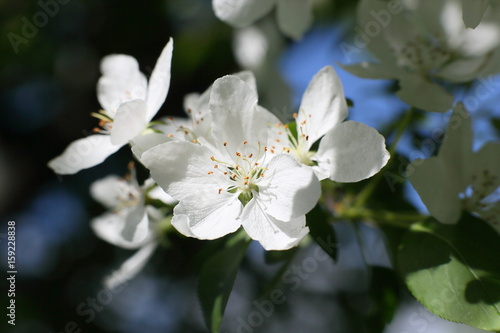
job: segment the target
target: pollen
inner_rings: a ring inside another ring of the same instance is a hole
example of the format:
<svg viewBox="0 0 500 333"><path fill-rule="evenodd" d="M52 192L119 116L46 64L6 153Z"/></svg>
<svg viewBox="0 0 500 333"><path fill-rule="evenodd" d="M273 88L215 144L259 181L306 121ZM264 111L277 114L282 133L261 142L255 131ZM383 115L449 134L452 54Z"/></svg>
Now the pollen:
<svg viewBox="0 0 500 333"><path fill-rule="evenodd" d="M242 184L247 185L248 185L248 183L250 182L246 181Z"/></svg>
<svg viewBox="0 0 500 333"><path fill-rule="evenodd" d="M218 189L218 194L222 194L221 193L223 189L221 188Z"/></svg>
<svg viewBox="0 0 500 333"><path fill-rule="evenodd" d="M218 165L214 165L214 168L218 168Z"/></svg>
<svg viewBox="0 0 500 333"><path fill-rule="evenodd" d="M192 112L191 108L190 110L189 108L187 111L188 114L191 114Z"/></svg>
<svg viewBox="0 0 500 333"><path fill-rule="evenodd" d="M245 145L249 142L246 141L244 141L243 144Z"/></svg>
<svg viewBox="0 0 500 333"><path fill-rule="evenodd" d="M283 127L286 129L289 127L288 123L287 125L286 123Z"/></svg>
<svg viewBox="0 0 500 333"><path fill-rule="evenodd" d="M275 141L279 143L280 141L280 139L276 139Z"/></svg>
<svg viewBox="0 0 500 333"><path fill-rule="evenodd" d="M227 146L227 142L223 142L223 145L226 146Z"/></svg>
<svg viewBox="0 0 500 333"><path fill-rule="evenodd" d="M212 156L209 158L213 161L215 161L215 157L213 156Z"/></svg>
<svg viewBox="0 0 500 333"><path fill-rule="evenodd" d="M293 113L293 117L294 119L298 117L298 114L297 113Z"/></svg>
<svg viewBox="0 0 500 333"><path fill-rule="evenodd" d="M275 153L273 149L270 150L270 151L273 155Z"/></svg>
<svg viewBox="0 0 500 333"><path fill-rule="evenodd" d="M223 172L224 175L228 175L228 172Z"/></svg>
<svg viewBox="0 0 500 333"><path fill-rule="evenodd" d="M301 125L305 125L306 124L306 120L305 120L301 122Z"/></svg>
<svg viewBox="0 0 500 333"><path fill-rule="evenodd" d="M310 136L306 136L305 138L307 142L309 138L309 137Z"/></svg>
<svg viewBox="0 0 500 333"><path fill-rule="evenodd" d="M252 152L249 156L248 154L248 158L252 158L253 157L253 153Z"/></svg>
<svg viewBox="0 0 500 333"><path fill-rule="evenodd" d="M209 175L213 174L214 172L213 171L209 171L208 174Z"/></svg>
<svg viewBox="0 0 500 333"><path fill-rule="evenodd" d="M240 157L242 155L238 152L236 152L236 156Z"/></svg>
<svg viewBox="0 0 500 333"><path fill-rule="evenodd" d="M192 142L194 143L198 143L197 139L193 139Z"/></svg>
<svg viewBox="0 0 500 333"><path fill-rule="evenodd" d="M169 122L170 121L173 121L174 120L173 117L168 117Z"/></svg>
<svg viewBox="0 0 500 333"><path fill-rule="evenodd" d="M260 163L256 162L255 161L254 166L258 166L259 164Z"/></svg>
<svg viewBox="0 0 500 333"><path fill-rule="evenodd" d="M189 133L186 129L184 132L185 135L188 135Z"/></svg>
<svg viewBox="0 0 500 333"><path fill-rule="evenodd" d="M167 136L168 138L172 138L175 136L172 134L168 134Z"/></svg>

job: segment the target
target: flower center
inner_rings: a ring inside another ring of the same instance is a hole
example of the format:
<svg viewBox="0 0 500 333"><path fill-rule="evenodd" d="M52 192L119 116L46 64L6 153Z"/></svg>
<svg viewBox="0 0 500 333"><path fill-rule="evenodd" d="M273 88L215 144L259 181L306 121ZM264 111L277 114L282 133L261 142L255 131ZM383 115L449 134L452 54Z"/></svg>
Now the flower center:
<svg viewBox="0 0 500 333"><path fill-rule="evenodd" d="M398 65L407 67L411 72L424 72L424 73L436 71L449 61L451 57L450 51L443 47L439 37L431 35L427 37L419 36L405 43L401 49L395 51L398 61Z"/></svg>
<svg viewBox="0 0 500 333"><path fill-rule="evenodd" d="M245 205L253 198L253 193L259 192L258 181L264 177L266 168L261 166L263 162L263 152L267 151L267 147L261 148L260 141L257 145L257 150L252 152L253 148L248 148L248 141L243 141L243 152L236 151L234 161L224 161L217 159L213 156L211 157L211 161L215 162L212 170L208 171L209 176L218 172L229 178L232 184L218 189L218 193L221 194L224 190L228 192L237 194L240 201ZM227 148L227 143L223 141L223 146Z"/></svg>
<svg viewBox="0 0 500 333"><path fill-rule="evenodd" d="M309 143L309 139L308 120L313 116L310 114L306 114L304 110L299 110L305 116L303 120L294 124L295 128L295 132L286 124L279 123L276 125L278 137L276 140L277 143L286 142L290 144L281 148L282 152L289 153L293 155L300 163L307 165L313 165L312 157L315 155L316 151L310 151L308 147ZM294 112L293 117L297 119L298 114Z"/></svg>
<svg viewBox="0 0 500 333"><path fill-rule="evenodd" d="M487 169L485 169L480 173L472 176L472 183L460 196L462 199L464 208L469 211L474 212L480 215L488 222L494 225L495 228L499 228L498 224L500 223L498 217L500 213L500 187L498 187L498 178Z"/></svg>
<svg viewBox="0 0 500 333"><path fill-rule="evenodd" d="M99 120L98 126L94 128L93 127L93 132L101 134L104 134L109 135L111 130L113 126L113 119L105 110L101 110L97 113L91 113L91 115Z"/></svg>

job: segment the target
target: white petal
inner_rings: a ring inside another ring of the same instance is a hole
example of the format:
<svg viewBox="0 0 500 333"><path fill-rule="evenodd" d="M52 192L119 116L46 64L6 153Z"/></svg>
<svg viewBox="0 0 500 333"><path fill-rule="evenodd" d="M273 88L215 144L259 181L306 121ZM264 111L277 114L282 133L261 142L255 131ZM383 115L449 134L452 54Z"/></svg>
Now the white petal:
<svg viewBox="0 0 500 333"><path fill-rule="evenodd" d="M309 135L308 145L308 149L321 137L332 128L346 118L348 114L348 110L341 81L332 66L325 66L315 75L309 84L303 96L298 115L296 119L297 128L302 127L305 135Z"/></svg>
<svg viewBox="0 0 500 333"><path fill-rule="evenodd" d="M150 171L153 178L169 195L180 201L174 211L173 226L177 225L176 211L182 210L181 215L187 215L189 219L188 223L191 233L202 239L213 239L237 230L241 223L237 219L243 205L237 200L237 194L230 193L226 190L233 182L214 167L217 163L211 160L212 153L207 147L187 142L169 142L152 148L142 155L141 161Z"/></svg>
<svg viewBox="0 0 500 333"><path fill-rule="evenodd" d="M256 92L258 92L257 87L256 79L252 71L242 71L234 74L233 75L239 78L247 84L250 88Z"/></svg>
<svg viewBox="0 0 500 333"><path fill-rule="evenodd" d="M143 73L140 72L138 64L135 58L127 55L117 54L119 55L111 55L104 57L101 63L101 69L102 75L99 80L97 86L97 97L102 107L107 111L110 116L113 116L119 105L127 101L135 99L146 99L146 94L147 80Z"/></svg>
<svg viewBox="0 0 500 333"><path fill-rule="evenodd" d="M113 126L110 132L111 142L116 145L123 145L127 143L136 136L140 134L147 126L146 113L146 103L142 100L134 100L121 104L117 111L113 122Z"/></svg>
<svg viewBox="0 0 500 333"><path fill-rule="evenodd" d="M149 223L149 219L144 202L142 202L127 210L128 213L125 218L125 222L122 230L121 235L125 241L136 244L141 244L150 237Z"/></svg>
<svg viewBox="0 0 500 333"><path fill-rule="evenodd" d="M172 219L172 224L178 231L187 236L202 239L217 239L235 231L242 225L239 216L242 210L242 205L235 195L221 193L221 197L219 198L213 196L206 198L199 196L192 195L191 197L185 199L174 208L174 215Z"/></svg>
<svg viewBox="0 0 500 333"><path fill-rule="evenodd" d="M215 14L219 19L236 27L242 27L250 25L251 23L267 14L275 4L276 0L213 0L212 3Z"/></svg>
<svg viewBox="0 0 500 333"><path fill-rule="evenodd" d="M451 82L467 82L471 81L480 76L480 71L484 69L486 64L487 64L491 58L491 54L486 56L469 58L462 59L458 59L449 63L439 70L434 76Z"/></svg>
<svg viewBox="0 0 500 333"><path fill-rule="evenodd" d="M132 240L128 240L123 237L122 233L125 227L126 221L129 211L127 210L123 210L113 213L107 213L95 218L91 222L91 226L95 234L100 238L116 246L128 249L134 249L140 247L148 240L148 237L144 237L145 230L149 227L147 219L142 218L139 224L137 224L137 237L132 237Z"/></svg>
<svg viewBox="0 0 500 333"><path fill-rule="evenodd" d="M438 112L446 112L453 106L454 96L449 93L440 86L418 75L409 74L400 79L399 84L401 89L397 93L398 97L410 105L427 111Z"/></svg>
<svg viewBox="0 0 500 333"><path fill-rule="evenodd" d="M258 200L252 199L245 207L241 216L244 229L251 238L258 241L267 250L285 250L290 248L296 246L309 231L305 224L305 216L301 216L286 222L280 221L265 213L264 209L259 204Z"/></svg>
<svg viewBox="0 0 500 333"><path fill-rule="evenodd" d="M463 20L466 27L475 29L479 24L489 4L489 0L462 0L463 12Z"/></svg>
<svg viewBox="0 0 500 333"><path fill-rule="evenodd" d="M235 158L236 151L244 154L245 150L255 152L258 150L258 141L262 146L266 146L271 132L269 125L277 124L279 121L277 117L265 109L257 105L257 95L255 91L240 79L234 76L226 76L215 81L210 100L210 108L212 119L212 133L220 152L227 152L227 158ZM227 142L227 146L223 146L223 142ZM248 145L243 143L247 141Z"/></svg>
<svg viewBox="0 0 500 333"><path fill-rule="evenodd" d="M459 192L455 180L451 177L446 166L435 156L425 160L417 159L410 164L407 170L407 177L417 192L432 216L433 216L442 223L449 224L456 224L461 215L461 203L459 197Z"/></svg>
<svg viewBox="0 0 500 333"><path fill-rule="evenodd" d="M171 75L171 66L173 47L173 41L171 37L169 41L162 51L149 80L147 96L147 114L146 118L148 122L154 117L164 102L169 91Z"/></svg>
<svg viewBox="0 0 500 333"><path fill-rule="evenodd" d="M109 289L113 289L123 284L136 276L144 267L149 260L151 256L156 248L158 244L157 242L151 242L146 244L142 247L132 256L128 259L115 271L111 274L105 278L104 283L105 287Z"/></svg>
<svg viewBox="0 0 500 333"><path fill-rule="evenodd" d="M300 39L307 30L312 24L312 17L310 1L308 0L278 0L277 9L277 17L278 25L281 31L288 36L294 39Z"/></svg>
<svg viewBox="0 0 500 333"><path fill-rule="evenodd" d="M321 194L320 183L311 168L299 164L292 156L281 154L273 157L266 166L265 176L259 184L259 192L257 196L261 207L266 213L279 220L284 221L288 221L294 218L304 215L312 209L316 204Z"/></svg>
<svg viewBox="0 0 500 333"><path fill-rule="evenodd" d="M339 182L356 182L374 175L386 164L390 156L385 147L385 139L375 129L361 123L352 121L348 121L337 125L324 136L320 143L318 151L315 157L320 167L330 172L330 179Z"/></svg>
<svg viewBox="0 0 500 333"><path fill-rule="evenodd" d="M90 193L94 200L96 200L107 208L111 210L115 209L119 205L119 200L123 186L124 180L116 175L110 175L106 177L98 180L92 183L90 187Z"/></svg>
<svg viewBox="0 0 500 333"><path fill-rule="evenodd" d="M447 171L448 177L452 180L455 191L463 191L470 183L470 179L474 165L477 165L477 157L473 156L472 148L473 140L472 125L470 116L465 109L462 103L458 103L454 108L447 127L443 141L438 154L439 161Z"/></svg>
<svg viewBox="0 0 500 333"><path fill-rule="evenodd" d="M149 134L139 135L134 137L131 141L132 151L136 157L139 161L141 157L144 152L162 143L168 142L172 140L165 134L157 133L147 133Z"/></svg>
<svg viewBox="0 0 500 333"><path fill-rule="evenodd" d="M173 205L177 203L177 200L176 200L166 193L161 187L157 186L148 192L148 198L159 200L168 205Z"/></svg>
<svg viewBox="0 0 500 333"><path fill-rule="evenodd" d="M61 155L49 161L48 165L55 173L62 174L73 174L81 170L95 166L101 163L109 156L118 150L123 145L113 145L109 135L91 135L89 136L72 142L64 151Z"/></svg>
<svg viewBox="0 0 500 333"><path fill-rule="evenodd" d="M394 63L373 63L364 61L358 64L350 65L340 65L342 68L352 74L362 78L379 79L395 79L403 75L404 71L400 68L394 65Z"/></svg>

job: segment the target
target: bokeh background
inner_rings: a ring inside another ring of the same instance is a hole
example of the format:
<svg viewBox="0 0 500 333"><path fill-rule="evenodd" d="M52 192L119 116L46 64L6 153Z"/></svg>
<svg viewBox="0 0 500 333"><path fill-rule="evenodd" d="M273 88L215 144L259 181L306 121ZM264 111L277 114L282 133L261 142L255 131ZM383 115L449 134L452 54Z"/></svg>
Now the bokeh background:
<svg viewBox="0 0 500 333"><path fill-rule="evenodd" d="M1 332L206 332L196 294L197 274L201 260L197 254L206 244L200 241L171 237L169 248L159 249L142 273L117 292L104 290L101 279L132 254L96 238L89 226L89 220L104 210L90 198L89 187L92 182L109 174L125 175L132 154L124 148L100 165L72 176L57 176L45 165L70 143L92 130L96 123L89 113L99 110L95 90L101 57L116 52L135 56L143 72L149 75L160 52L171 36L175 41L170 92L158 115L183 115L183 97L190 92L203 92L216 78L247 68L254 70L258 78L262 104L285 119L292 113L312 76L325 65L334 65L344 84L346 95L353 103L350 118L375 127L390 140L394 124L408 107L392 95L396 84L382 80L365 80L354 77L338 67L338 63L356 62L370 57L365 51L348 58L340 47L341 41L352 42L356 1L315 1L315 26L297 43L275 34L272 16L257 24L258 31L267 31L267 40L254 33L235 30L214 18L210 0L39 0L0 0L0 214L1 270L6 273L6 227L8 221L16 221L16 327L8 326L4 315L0 325ZM479 332L465 326L445 322L433 316L412 300L403 286L395 284L385 239L381 230L373 226L340 222L334 225L339 236L340 255L338 264L326 260L296 283L278 285L286 295L286 302L277 306L268 317L257 299L280 265L265 263L262 249L256 244L252 245L237 280L222 327L225 332ZM403 160L412 154L427 158L434 150L423 143L437 129L444 129L447 115L422 115L406 133L398 148ZM499 95L498 90L480 101L473 113L477 148L486 140L498 139ZM392 203L393 207L424 209L410 186L398 178L391 178L397 185L399 199ZM294 262L295 266L305 263L316 249L311 245L301 249ZM465 97L475 86L456 88ZM7 285L3 282L2 299L7 292ZM143 179L147 172L140 170Z"/></svg>

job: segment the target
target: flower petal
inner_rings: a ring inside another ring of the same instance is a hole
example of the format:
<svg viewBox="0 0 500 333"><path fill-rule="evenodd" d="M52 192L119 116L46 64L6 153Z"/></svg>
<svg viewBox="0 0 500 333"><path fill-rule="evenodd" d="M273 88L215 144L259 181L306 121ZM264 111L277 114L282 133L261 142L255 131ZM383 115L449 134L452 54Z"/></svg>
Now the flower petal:
<svg viewBox="0 0 500 333"><path fill-rule="evenodd" d="M297 124L297 128L302 127L305 134L309 136L308 145L307 150L321 137L332 128L346 118L348 114L348 110L341 81L332 66L325 66L315 75L309 84L302 98L299 112L296 119Z"/></svg>
<svg viewBox="0 0 500 333"><path fill-rule="evenodd" d="M302 0L278 0L277 7L277 20L280 30L286 35L296 40L300 39L307 30L312 24L312 17L310 1Z"/></svg>
<svg viewBox="0 0 500 333"><path fill-rule="evenodd" d="M113 289L121 285L135 277L144 267L149 260L152 255L158 244L157 242L151 242L146 244L142 247L133 255L128 259L115 271L110 275L105 278L104 283L105 287L109 289Z"/></svg>
<svg viewBox="0 0 500 333"><path fill-rule="evenodd" d="M358 64L350 65L340 65L342 68L352 74L362 78L377 79L395 79L403 75L404 71L400 68L396 66L392 63L373 63L364 61Z"/></svg>
<svg viewBox="0 0 500 333"><path fill-rule="evenodd" d="M158 133L147 133L149 134L139 135L134 137L131 141L132 151L136 157L136 158L140 160L143 153L148 150L160 144L165 143L172 140L164 134Z"/></svg>
<svg viewBox="0 0 500 333"><path fill-rule="evenodd" d="M152 148L143 154L141 160L150 171L153 178L167 193L181 202L175 208L172 223L175 227L182 224L178 231L182 232L188 227L190 232L185 234L189 237L191 232L195 237L203 239L213 239L237 230L241 223L237 218L241 210L242 205L238 200L236 194L227 192L227 188L232 184L228 177L217 171L211 158L211 151L203 146L186 142L169 142ZM176 211L190 219L186 222L186 217L176 217ZM182 218L183 222L177 222Z"/></svg>
<svg viewBox="0 0 500 333"><path fill-rule="evenodd" d="M175 205L178 201L173 198L164 191L161 187L157 186L148 192L148 198L159 200L168 205Z"/></svg>
<svg viewBox="0 0 500 333"><path fill-rule="evenodd" d="M101 62L101 69L102 75L99 80L97 86L97 95L100 105L106 110L110 116L114 116L116 109L123 103L135 99L146 99L146 94L147 80L143 73L139 72L139 67L136 59L130 56L121 54L105 56Z"/></svg>
<svg viewBox="0 0 500 333"><path fill-rule="evenodd" d="M81 170L95 166L101 163L109 156L118 150L123 145L113 145L109 135L91 135L89 136L72 142L64 151L61 155L49 161L48 165L55 173L62 174L74 174Z"/></svg>
<svg viewBox="0 0 500 333"><path fill-rule="evenodd" d="M432 157L426 160L418 159L412 162L407 169L407 176L410 182L418 193L420 197L432 216L433 216L442 223L449 224L456 224L461 215L461 203L459 197L459 193L454 179L450 175L447 168L438 157Z"/></svg>
<svg viewBox="0 0 500 333"><path fill-rule="evenodd" d="M115 175L111 175L99 180L92 183L90 189L90 193L93 199L97 201L110 210L114 210L118 206L121 193L122 192L125 181L121 178Z"/></svg>
<svg viewBox="0 0 500 333"><path fill-rule="evenodd" d="M388 152L385 147L385 139L373 128L358 122L351 121L347 121L337 125L324 136L320 143L318 151L315 157L319 167L329 171L331 179L338 182L356 182L374 175L386 164L390 157Z"/></svg>
<svg viewBox="0 0 500 333"><path fill-rule="evenodd" d="M288 221L294 218L304 215L312 209L318 201L321 194L321 189L319 181L311 168L299 164L293 157L284 154L280 154L273 157L266 166L265 176L259 184L259 191L257 197L264 212L281 221Z"/></svg>
<svg viewBox="0 0 500 333"><path fill-rule="evenodd" d="M129 211L124 209L120 211L112 213L106 213L93 219L91 222L91 226L95 234L100 238L116 246L128 249L134 249L143 245L148 239L149 234L148 232L145 238L145 231L147 231L149 222L146 215L141 217L141 219L136 226L136 236L132 236L131 239L125 239L122 234L125 227L127 216L128 218Z"/></svg>
<svg viewBox="0 0 500 333"><path fill-rule="evenodd" d="M441 86L426 79L418 75L409 74L409 75L404 76L400 79L399 84L401 88L397 93L398 97L408 104L423 110L435 112L446 112L453 106L454 96L444 90Z"/></svg>
<svg viewBox="0 0 500 333"><path fill-rule="evenodd" d="M265 146L270 138L271 131L269 125L279 123L278 118L265 109L257 105L257 94L253 89L240 79L234 76L226 76L215 81L210 100L210 110L212 118L212 133L220 152L227 152L226 157L233 159L236 157L236 152L244 153L245 150L258 151L258 142ZM222 145L225 141L228 145ZM248 140L248 145L244 144Z"/></svg>
<svg viewBox="0 0 500 333"><path fill-rule="evenodd" d="M270 12L276 1L274 0L213 0L212 3L215 14L219 19L236 27L242 27L247 26Z"/></svg>
<svg viewBox="0 0 500 333"><path fill-rule="evenodd" d="M172 219L172 224L178 231L187 236L199 239L216 239L238 230L241 225L241 221L239 217L242 209L242 204L235 195L230 195L227 191L223 198L212 197L203 199L199 196L194 195L181 201L174 209L174 215Z"/></svg>
<svg viewBox="0 0 500 333"><path fill-rule="evenodd" d="M164 102L169 91L171 75L171 66L173 47L173 39L172 37L164 48L153 70L148 84L147 101L147 112L146 119L148 123L156 114Z"/></svg>
<svg viewBox="0 0 500 333"><path fill-rule="evenodd" d="M241 217L243 226L248 235L253 239L258 241L267 250L285 250L293 247L297 245L310 230L305 224L305 216L301 216L293 219L287 222L280 221L267 214L264 209L260 204L258 200L253 199L245 206Z"/></svg>
<svg viewBox="0 0 500 333"><path fill-rule="evenodd" d="M478 26L489 4L489 0L462 0L463 12L463 20L466 27L474 29Z"/></svg>
<svg viewBox="0 0 500 333"><path fill-rule="evenodd" d="M134 100L122 104L118 109L115 116L112 129L110 130L111 142L115 145L123 145L127 143L136 136L140 134L147 126L146 113L146 104L144 100Z"/></svg>

